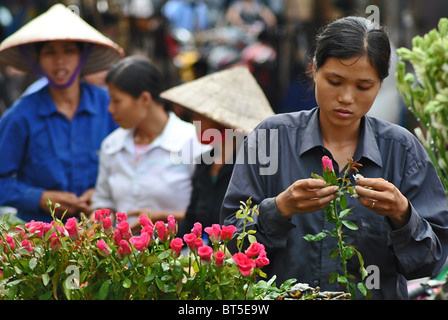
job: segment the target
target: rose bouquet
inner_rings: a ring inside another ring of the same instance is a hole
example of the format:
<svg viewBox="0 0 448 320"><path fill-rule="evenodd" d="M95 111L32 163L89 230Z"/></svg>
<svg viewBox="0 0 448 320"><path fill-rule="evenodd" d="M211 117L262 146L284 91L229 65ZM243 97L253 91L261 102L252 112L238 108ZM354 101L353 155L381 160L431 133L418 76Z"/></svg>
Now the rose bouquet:
<svg viewBox="0 0 448 320"><path fill-rule="evenodd" d="M255 241L255 237L251 234L251 245L244 251L240 251L231 256L225 246L236 235L236 227L216 224L205 228L199 223L182 239L176 236L177 224L173 217L169 217L166 222L158 221L154 223L145 215L140 216L141 232L137 235L132 235L126 213L116 213L117 225L113 225L109 209L96 210L94 219L90 220L84 217L80 221L70 217L64 223L55 216L52 208L53 221L49 223L35 221L12 226L7 223L7 217L0 222L0 299L145 299L248 299L277 298L290 287L294 281L289 281L277 288L273 279L267 282L258 280L265 275L261 268L270 263L263 245ZM243 219L249 219L255 210L246 205L239 213ZM203 234L208 234L209 244L204 243Z"/></svg>

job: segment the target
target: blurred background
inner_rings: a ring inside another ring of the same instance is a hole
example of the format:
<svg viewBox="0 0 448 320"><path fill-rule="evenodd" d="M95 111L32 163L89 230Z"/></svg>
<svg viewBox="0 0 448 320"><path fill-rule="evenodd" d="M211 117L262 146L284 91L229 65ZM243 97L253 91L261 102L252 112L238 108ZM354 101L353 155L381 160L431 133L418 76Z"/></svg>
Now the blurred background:
<svg viewBox="0 0 448 320"><path fill-rule="evenodd" d="M373 12L365 10L372 5L378 8L380 23L388 27L393 47L411 47L414 36L423 34L436 27L440 18L448 15L448 1L442 0L241 0L74 0L61 1L40 0L0 0L0 41L10 35L31 19L42 13L55 3L64 3L90 24L124 48L126 55L143 54L157 61L165 76L167 88L234 65L247 65L263 89L275 112L279 113L312 108L315 103L306 70L313 47L313 39L320 28L330 21L348 15L371 16ZM370 113L376 116L399 124L411 130L415 127L415 121L405 107L396 89L393 69L391 75L385 82L376 102ZM6 65L0 65L0 114L6 110L35 79L30 75L23 74ZM100 84L103 74L91 75L92 80ZM395 68L396 60L394 55L391 68Z"/></svg>

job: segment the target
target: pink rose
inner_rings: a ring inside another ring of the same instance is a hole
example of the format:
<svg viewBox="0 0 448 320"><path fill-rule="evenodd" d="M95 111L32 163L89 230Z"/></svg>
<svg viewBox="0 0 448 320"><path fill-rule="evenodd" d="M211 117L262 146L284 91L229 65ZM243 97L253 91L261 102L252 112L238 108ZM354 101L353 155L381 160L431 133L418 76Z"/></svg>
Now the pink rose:
<svg viewBox="0 0 448 320"><path fill-rule="evenodd" d="M141 235L139 236L135 236L129 239L129 243L130 241L135 246L137 250L141 251L145 251L147 248L150 240L150 236L146 233L141 233Z"/></svg>
<svg viewBox="0 0 448 320"><path fill-rule="evenodd" d="M141 233L147 233L151 239L153 238L154 234L154 226L147 225L142 228Z"/></svg>
<svg viewBox="0 0 448 320"><path fill-rule="evenodd" d="M219 224L213 224L212 227L207 227L203 230L209 235L210 240L213 242L215 242L219 240L219 237L221 232L221 228Z"/></svg>
<svg viewBox="0 0 448 320"><path fill-rule="evenodd" d="M41 238L44 234L44 223L42 222L37 222L33 220L31 220L31 221L25 224L25 226L29 231L32 234L37 234L35 235Z"/></svg>
<svg viewBox="0 0 448 320"><path fill-rule="evenodd" d="M129 226L129 222L125 221L127 220L122 220L119 224L118 222L117 228L120 232L123 239L129 240L130 239L132 235Z"/></svg>
<svg viewBox="0 0 448 320"><path fill-rule="evenodd" d="M191 231L192 233L198 237L201 237L202 235L202 224L198 222L197 222L193 224L195 225L194 226L192 230Z"/></svg>
<svg viewBox="0 0 448 320"><path fill-rule="evenodd" d="M149 227L153 228L154 226L152 222L147 215L143 214L142 213L139 217L139 223L144 227Z"/></svg>
<svg viewBox="0 0 448 320"><path fill-rule="evenodd" d="M205 245L207 246L202 246L198 248L198 253L201 258L201 259L206 260L211 260L211 257L213 253L213 249L209 246Z"/></svg>
<svg viewBox="0 0 448 320"><path fill-rule="evenodd" d="M100 209L96 210L94 214L95 214L95 219L98 223L99 222L105 218L109 217L110 215L110 210L108 209Z"/></svg>
<svg viewBox="0 0 448 320"><path fill-rule="evenodd" d="M127 220L127 216L126 213L121 212L117 212L116 215L118 223L123 222L121 221L125 221Z"/></svg>
<svg viewBox="0 0 448 320"><path fill-rule="evenodd" d="M264 253L260 254L255 261L257 267L260 268L261 268L269 264L270 262L266 255L265 251Z"/></svg>
<svg viewBox="0 0 448 320"><path fill-rule="evenodd" d="M157 232L159 238L163 241L165 241L168 237L168 229L163 221L157 221L155 225Z"/></svg>
<svg viewBox="0 0 448 320"><path fill-rule="evenodd" d="M112 222L110 217L105 217L107 218L104 218L102 222L103 222L103 226L104 230L109 230L112 226Z"/></svg>
<svg viewBox="0 0 448 320"><path fill-rule="evenodd" d="M264 252L265 254L265 249L264 245L257 242L255 242L251 244L251 245L245 252L247 256L251 258L255 257L260 254Z"/></svg>
<svg viewBox="0 0 448 320"><path fill-rule="evenodd" d="M177 237L170 241L170 247L173 251L174 252L179 256L182 248L183 246L183 242L181 238Z"/></svg>
<svg viewBox="0 0 448 320"><path fill-rule="evenodd" d="M100 251L107 255L109 255L111 251L111 250L107 244L103 239L100 239L96 244Z"/></svg>
<svg viewBox="0 0 448 320"><path fill-rule="evenodd" d="M12 250L16 249L15 248L15 244L14 241L12 237L8 235L7 237L6 235L6 241L9 246L11 249ZM5 247L6 251L8 250L8 247Z"/></svg>
<svg viewBox="0 0 448 320"><path fill-rule="evenodd" d="M123 238L121 233L118 229L114 231L114 236L113 234L114 240L116 245L118 246L120 242Z"/></svg>
<svg viewBox="0 0 448 320"><path fill-rule="evenodd" d="M132 252L129 244L127 240L122 239L119 244L118 253L122 255L127 255L131 253Z"/></svg>
<svg viewBox="0 0 448 320"><path fill-rule="evenodd" d="M252 268L256 267L256 265L254 261L243 253L239 252L232 256L232 259L237 263L239 271L245 276L248 276L251 272Z"/></svg>
<svg viewBox="0 0 448 320"><path fill-rule="evenodd" d="M189 248L190 247L194 247L195 245L195 241L197 238L197 236L193 233L189 233L184 235L183 239Z"/></svg>
<svg viewBox="0 0 448 320"><path fill-rule="evenodd" d="M75 217L70 217L72 218L68 218L65 224L65 228L67 231L70 237L75 238L75 240L78 236L77 227L77 221Z"/></svg>
<svg viewBox="0 0 448 320"><path fill-rule="evenodd" d="M225 254L223 251L217 251L215 254L215 261L218 267L222 266L224 260Z"/></svg>
<svg viewBox="0 0 448 320"><path fill-rule="evenodd" d="M169 215L167 218L167 220L168 228L173 235L176 234L176 221L174 217L175 216Z"/></svg>
<svg viewBox="0 0 448 320"><path fill-rule="evenodd" d="M332 160L327 156L323 156L322 159L322 166L324 171L332 171L334 170Z"/></svg>
<svg viewBox="0 0 448 320"><path fill-rule="evenodd" d="M221 233L221 239L224 241L230 241L232 238L234 233L236 232L237 228L233 225L229 225L227 226L222 226Z"/></svg>
<svg viewBox="0 0 448 320"><path fill-rule="evenodd" d="M32 243L26 239L21 242L22 247L29 252L32 253L33 251Z"/></svg>

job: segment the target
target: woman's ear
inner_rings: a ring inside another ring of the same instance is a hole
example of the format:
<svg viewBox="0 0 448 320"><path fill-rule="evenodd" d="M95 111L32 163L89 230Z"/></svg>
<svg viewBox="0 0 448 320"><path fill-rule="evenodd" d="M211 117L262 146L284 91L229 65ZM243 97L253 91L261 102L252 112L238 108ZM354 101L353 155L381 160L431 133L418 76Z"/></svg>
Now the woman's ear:
<svg viewBox="0 0 448 320"><path fill-rule="evenodd" d="M143 100L142 101L142 102L147 103L149 104L153 102L153 98L151 93L147 91L143 91L140 96L139 99Z"/></svg>

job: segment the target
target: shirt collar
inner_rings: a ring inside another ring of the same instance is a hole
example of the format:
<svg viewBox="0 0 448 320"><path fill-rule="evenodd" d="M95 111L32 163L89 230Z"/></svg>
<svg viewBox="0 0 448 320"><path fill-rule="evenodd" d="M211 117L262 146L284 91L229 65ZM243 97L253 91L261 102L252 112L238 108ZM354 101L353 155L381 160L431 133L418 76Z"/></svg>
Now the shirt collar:
<svg viewBox="0 0 448 320"><path fill-rule="evenodd" d="M360 137L354 157L354 161L358 162L362 158L366 158L377 164L378 166L382 167L382 160L377 141L376 140L376 136L368 116L364 116L361 120L361 128ZM319 121L319 108L315 108L312 112L311 116L306 126L301 139L300 155L314 148L319 147L324 148Z"/></svg>
<svg viewBox="0 0 448 320"><path fill-rule="evenodd" d="M170 152L179 152L182 148L186 140L181 138L183 137L189 138L191 136L184 133L185 125L174 113L170 112L168 120L162 132L151 144L148 151L158 147L166 150ZM133 153L134 151L134 140L133 138L135 129L127 129L119 128L117 132L115 132L113 143L107 144L105 151L106 153L110 154L118 152L123 149Z"/></svg>
<svg viewBox="0 0 448 320"><path fill-rule="evenodd" d="M43 102L43 104L39 106L39 115L44 116L48 116L58 112L57 108L50 94L49 88L47 84L39 90L37 92L40 96ZM89 94L85 83L81 81L80 90L80 99L77 112L75 113L82 113L84 112L89 114L94 115L99 111L95 108L99 107L89 98Z"/></svg>

